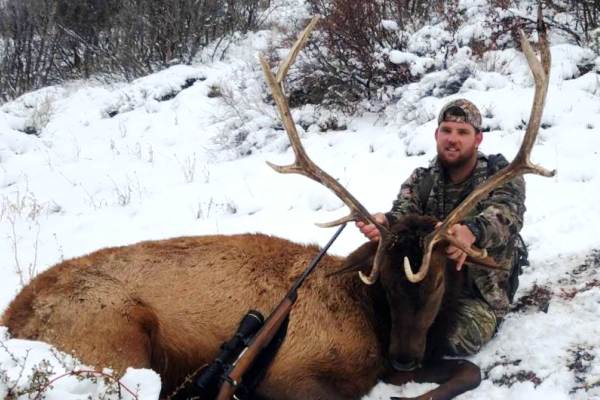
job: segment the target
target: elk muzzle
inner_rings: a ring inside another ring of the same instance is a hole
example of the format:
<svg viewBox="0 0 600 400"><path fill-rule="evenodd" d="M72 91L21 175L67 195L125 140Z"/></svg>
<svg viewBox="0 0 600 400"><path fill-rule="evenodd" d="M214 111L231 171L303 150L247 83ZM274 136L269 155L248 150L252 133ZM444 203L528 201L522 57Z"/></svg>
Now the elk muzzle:
<svg viewBox="0 0 600 400"><path fill-rule="evenodd" d="M388 360L393 369L397 371L411 371L420 367L424 357L427 338L427 331L423 332L406 332L400 336L396 336L391 338L388 354Z"/></svg>
<svg viewBox="0 0 600 400"><path fill-rule="evenodd" d="M400 362L396 360L389 360L390 364L395 371L404 372L412 371L421 367L421 362L415 359L407 362Z"/></svg>

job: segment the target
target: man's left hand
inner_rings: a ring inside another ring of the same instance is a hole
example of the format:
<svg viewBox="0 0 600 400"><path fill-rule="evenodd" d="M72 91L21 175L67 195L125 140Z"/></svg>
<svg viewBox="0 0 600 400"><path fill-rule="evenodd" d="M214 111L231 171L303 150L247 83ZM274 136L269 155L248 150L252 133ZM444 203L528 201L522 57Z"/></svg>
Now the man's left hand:
<svg viewBox="0 0 600 400"><path fill-rule="evenodd" d="M454 224L449 230L449 234L453 236L467 247L471 247L476 240L476 238L468 227L462 224ZM466 261L467 255L464 251L459 248L452 245L448 245L446 249L446 256L452 260L456 261L456 266L457 272L461 270L464 263Z"/></svg>

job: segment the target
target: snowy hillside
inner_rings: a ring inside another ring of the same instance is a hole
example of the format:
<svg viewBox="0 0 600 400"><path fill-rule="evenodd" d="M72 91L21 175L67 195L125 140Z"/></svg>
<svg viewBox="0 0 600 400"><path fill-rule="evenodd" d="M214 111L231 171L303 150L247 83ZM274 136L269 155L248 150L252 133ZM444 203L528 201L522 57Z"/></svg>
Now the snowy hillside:
<svg viewBox="0 0 600 400"><path fill-rule="evenodd" d="M240 39L222 62L179 65L132 82L109 85L90 82L73 82L32 92L0 107L0 310L4 310L23 285L39 272L60 261L108 246L124 245L142 240L217 233L264 232L299 242L324 244L333 232L313 225L345 215L347 210L332 193L303 177L276 174L264 161L285 164L293 158L273 106L265 102L266 87L256 55L280 44L280 33L275 29L252 33ZM553 178L527 177L527 211L523 235L529 247L531 265L523 274L513 313L505 320L496 338L471 360L480 366L485 376L480 387L459 399L600 399L600 187L600 57L557 36L552 36L552 76L540 132L531 160L559 173ZM478 105L484 115L483 153L503 153L510 159L517 151L530 110L533 92L531 77L523 54L511 49L487 53L481 59L460 51L449 68L467 65L473 72L456 94L435 98L435 89L452 75L452 69L431 73L418 82L397 89L396 97L378 114L339 115L312 105L293 110L305 146L312 159L349 189L371 212L388 210L402 182L415 167L426 165L435 154L433 135L437 113L446 101L464 96ZM46 344L12 339L0 326L0 399L12 391L26 388L33 368L52 368L57 376L74 368L76 361L58 354ZM44 394L48 400L101 398L106 383L69 377L60 379ZM160 388L159 376L150 371L130 370L122 382L142 400L157 399ZM301 1L282 1L270 18L288 21L299 28L308 15ZM386 399L391 395L417 395L432 385L410 384L400 388L379 384L366 399ZM332 247L331 253L345 255L365 240L351 227ZM334 117L344 129L322 130ZM477 17L460 34L476 34ZM414 45L431 46L421 34ZM468 2L483 13L482 2ZM583 64L592 66L591 71L580 72ZM24 133L34 128L38 135Z"/></svg>

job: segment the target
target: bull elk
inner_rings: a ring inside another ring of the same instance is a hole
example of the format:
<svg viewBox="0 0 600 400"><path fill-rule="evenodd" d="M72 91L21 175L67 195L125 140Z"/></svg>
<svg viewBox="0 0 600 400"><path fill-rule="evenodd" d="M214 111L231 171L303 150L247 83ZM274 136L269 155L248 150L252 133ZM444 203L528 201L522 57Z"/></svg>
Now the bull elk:
<svg viewBox="0 0 600 400"><path fill-rule="evenodd" d="M364 395L382 378L394 383L403 379L393 372L389 365L409 365L429 361L430 368L415 372L413 377L441 382L440 386L427 394L427 398L446 399L477 386L480 380L479 368L466 361L437 359L439 351L436 345L452 324L452 300L462 284L463 273L448 273L443 248L448 242L464 247L445 232L449 226L462 218L473 205L495 187L519 174L534 173L548 176L552 173L529 163L529 155L538 131L547 87L550 58L544 30L540 30L541 64L522 34L522 46L535 78L535 98L523 144L512 163L476 190L436 229L437 220L426 216L407 216L388 228L377 223L366 209L343 187L310 160L302 147L283 92L282 81L316 22L316 17L301 35L277 73L273 74L267 62L261 57L262 66L296 156L295 164L287 166L273 166L278 172L303 174L319 182L336 193L351 210L350 216L338 221L365 220L379 225L382 240L364 244L345 258L326 256L316 272L299 291L299 299L290 317L287 337L258 389L258 397L272 399L357 399ZM220 344L232 335L241 316L251 307L268 314L318 249L262 234L240 234L227 236L183 237L103 249L87 255L62 262L41 273L20 292L3 315L2 322L14 337L42 340L73 353L86 364L112 367L119 373L129 366L155 369L163 379L163 396L171 393L185 377L214 358ZM481 250L465 248L471 260L492 265ZM334 274L340 271L359 271L360 281L352 274ZM422 264L416 273L410 265Z"/></svg>

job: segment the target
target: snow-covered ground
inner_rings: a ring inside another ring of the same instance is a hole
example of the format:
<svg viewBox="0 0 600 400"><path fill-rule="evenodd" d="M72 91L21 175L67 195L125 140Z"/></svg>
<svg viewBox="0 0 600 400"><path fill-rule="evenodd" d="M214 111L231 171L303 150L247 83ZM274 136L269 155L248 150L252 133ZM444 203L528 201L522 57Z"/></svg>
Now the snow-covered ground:
<svg viewBox="0 0 600 400"><path fill-rule="evenodd" d="M264 232L304 243L324 244L332 233L311 223L334 219L347 213L341 202L324 188L300 176L278 175L264 161L285 164L293 158L273 107L263 102L265 87L256 54L279 44L277 29L253 33L242 39L223 61L175 67L127 84L102 85L91 82L75 82L30 93L0 107L0 311L32 276L59 261L105 247L151 239L219 233ZM600 190L600 58L592 52L554 38L552 76L539 137L532 155L533 161L558 172L554 178L527 177L527 211L523 235L530 248L531 266L523 273L514 312L506 319L497 337L471 360L481 366L485 379L479 388L460 397L464 399L600 399ZM419 82L398 89L397 98L382 113L339 116L310 105L292 112L306 129L298 128L312 160L342 182L371 212L388 210L400 185L413 168L425 165L435 154L433 135L437 112L446 101L462 96L475 102L483 112L486 128L482 151L515 156L533 100L532 80L522 54L504 49L477 59L464 52L457 53L454 67L462 61L475 71L458 93L443 98L426 95L453 72L434 73ZM60 354L46 344L13 339L0 326L0 377L0 398L26 386L33 369L52 369L57 376L75 368L76 360ZM47 400L100 398L107 387L103 380L59 378L45 394ZM159 377L151 371L129 370L122 382L145 400L156 399L160 389ZM417 395L432 385L410 384L400 388L379 384L366 399L385 399L392 395ZM301 1L287 1L270 18L295 22L307 16ZM356 229L347 229L330 252L345 255L364 241ZM334 116L346 124L345 130L323 131L318 127ZM593 70L581 75L577 65L596 64ZM21 132L30 127L38 129L39 137ZM34 393L18 399L36 398Z"/></svg>

